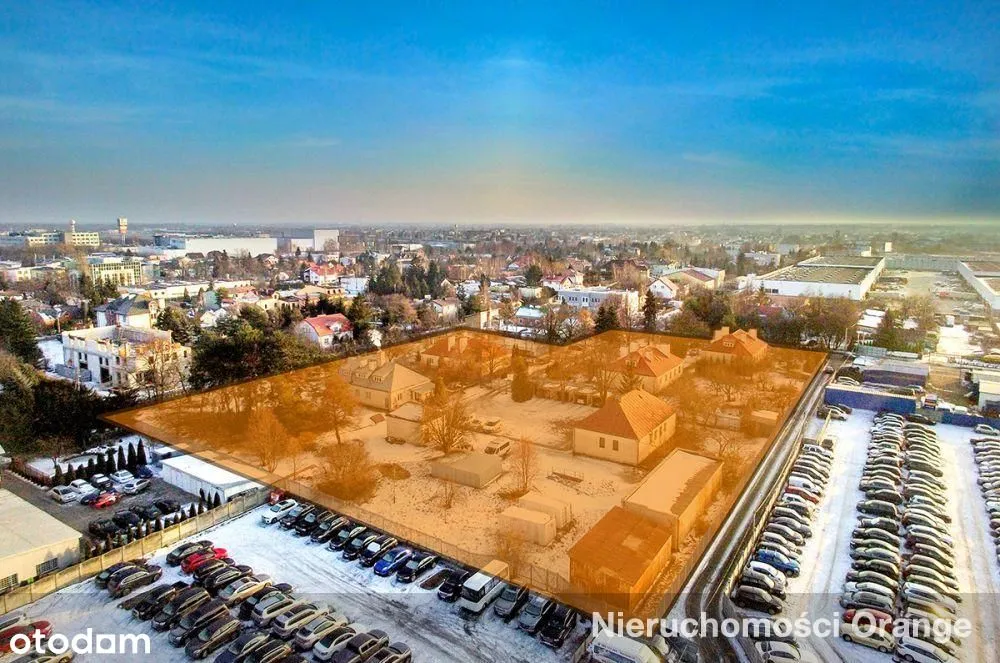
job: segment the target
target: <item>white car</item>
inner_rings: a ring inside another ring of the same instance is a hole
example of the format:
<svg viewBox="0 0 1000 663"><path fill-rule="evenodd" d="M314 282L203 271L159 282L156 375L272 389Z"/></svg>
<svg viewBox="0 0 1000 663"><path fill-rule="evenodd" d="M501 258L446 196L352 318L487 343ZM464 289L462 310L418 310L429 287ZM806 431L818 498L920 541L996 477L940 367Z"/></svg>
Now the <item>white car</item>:
<svg viewBox="0 0 1000 663"><path fill-rule="evenodd" d="M271 506L261 517L262 524L269 525L280 520L282 518L298 505L297 501L293 499L285 499Z"/></svg>
<svg viewBox="0 0 1000 663"><path fill-rule="evenodd" d="M124 484L134 480L135 478L130 471L126 470L121 470L113 473L109 477L113 483L118 484Z"/></svg>
<svg viewBox="0 0 1000 663"><path fill-rule="evenodd" d="M896 649L896 656L900 659L913 663L957 663L957 659L949 655L938 647L925 641L914 638L901 637Z"/></svg>
<svg viewBox="0 0 1000 663"><path fill-rule="evenodd" d="M91 483L84 479L76 479L69 484L69 487L79 493L80 497L90 494L98 492L97 488L92 485Z"/></svg>
<svg viewBox="0 0 1000 663"><path fill-rule="evenodd" d="M72 488L65 486L56 486L47 491L47 495L57 502L63 504L74 502L80 499L81 494Z"/></svg>
<svg viewBox="0 0 1000 663"><path fill-rule="evenodd" d="M765 663L787 663L799 661L806 663L819 663L819 659L814 655L808 652L802 651L797 645L778 641L763 641L755 643L756 648Z"/></svg>
<svg viewBox="0 0 1000 663"><path fill-rule="evenodd" d="M857 626L851 622L842 622L840 626L841 637L844 641L857 643L877 650L883 653L888 653L895 649L896 644L893 635L880 629L874 631L868 623L863 626Z"/></svg>
<svg viewBox="0 0 1000 663"><path fill-rule="evenodd" d="M979 424L974 427L974 433L990 436L1000 436L1000 430L998 430L992 426L985 424Z"/></svg>

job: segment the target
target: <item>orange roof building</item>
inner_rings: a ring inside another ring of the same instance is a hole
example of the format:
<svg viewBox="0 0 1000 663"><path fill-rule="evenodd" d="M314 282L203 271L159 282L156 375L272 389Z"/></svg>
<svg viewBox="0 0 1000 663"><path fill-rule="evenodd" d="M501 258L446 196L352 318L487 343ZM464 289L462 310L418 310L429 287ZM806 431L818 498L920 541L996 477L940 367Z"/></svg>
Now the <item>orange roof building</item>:
<svg viewBox="0 0 1000 663"><path fill-rule="evenodd" d="M726 361L741 360L758 361L764 358L769 349L768 344L758 338L756 329L744 330L737 330L731 334L728 327L724 327L716 331L711 344L701 351L701 356L706 359L718 361Z"/></svg>
<svg viewBox="0 0 1000 663"><path fill-rule="evenodd" d="M602 407L577 423L573 431L573 445L574 453L603 459L628 465L638 465L656 449L667 443L672 437L676 429L676 416L675 409L659 398L641 389L636 389L617 397L609 398Z"/></svg>
<svg viewBox="0 0 1000 663"><path fill-rule="evenodd" d="M351 324L348 318L342 314L332 314L306 318L297 324L295 331L299 336L323 348L330 348L334 342L352 338L353 333Z"/></svg>
<svg viewBox="0 0 1000 663"><path fill-rule="evenodd" d="M642 389L652 394L658 393L665 387L680 377L683 371L683 360L670 352L670 346L666 344L659 344L638 349L618 359L609 366L609 371L617 374L620 381L626 381L636 377Z"/></svg>

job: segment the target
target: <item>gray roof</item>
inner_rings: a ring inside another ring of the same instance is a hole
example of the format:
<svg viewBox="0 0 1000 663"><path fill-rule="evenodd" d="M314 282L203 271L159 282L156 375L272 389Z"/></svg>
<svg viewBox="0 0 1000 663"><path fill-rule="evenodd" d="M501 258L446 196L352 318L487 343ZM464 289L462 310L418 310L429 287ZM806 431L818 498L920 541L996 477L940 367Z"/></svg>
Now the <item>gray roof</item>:
<svg viewBox="0 0 1000 663"><path fill-rule="evenodd" d="M23 499L7 490L0 489L0 560L46 547L79 539L80 533Z"/></svg>

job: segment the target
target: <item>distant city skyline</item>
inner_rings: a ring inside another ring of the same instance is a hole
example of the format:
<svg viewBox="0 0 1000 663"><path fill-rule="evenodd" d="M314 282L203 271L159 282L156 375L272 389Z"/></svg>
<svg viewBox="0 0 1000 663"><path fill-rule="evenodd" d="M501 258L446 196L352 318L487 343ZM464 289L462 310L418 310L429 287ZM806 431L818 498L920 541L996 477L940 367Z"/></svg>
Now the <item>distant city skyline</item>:
<svg viewBox="0 0 1000 663"><path fill-rule="evenodd" d="M0 43L0 224L100 226L123 214L138 226L181 224L305 225L403 223L552 224L874 223L999 222L1000 213L1000 10L995 2L869 2L860 8L719 3L705 6L492 3L423 9L411 5L294 7L258 2L176 3L174 7L128 3L36 2L5 7Z"/></svg>

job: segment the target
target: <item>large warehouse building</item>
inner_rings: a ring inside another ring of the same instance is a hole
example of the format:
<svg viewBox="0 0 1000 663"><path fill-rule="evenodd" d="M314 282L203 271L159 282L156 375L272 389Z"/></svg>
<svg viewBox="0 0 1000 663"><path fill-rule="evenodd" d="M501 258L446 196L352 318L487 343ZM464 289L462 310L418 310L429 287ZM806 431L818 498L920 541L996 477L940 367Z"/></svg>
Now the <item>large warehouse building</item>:
<svg viewBox="0 0 1000 663"><path fill-rule="evenodd" d="M880 256L818 256L758 277L751 282L753 289L761 288L771 297L844 297L857 301L863 301L885 268L885 258Z"/></svg>
<svg viewBox="0 0 1000 663"><path fill-rule="evenodd" d="M0 594L8 591L27 581L76 563L80 557L80 533L9 491L0 489Z"/></svg>
<svg viewBox="0 0 1000 663"><path fill-rule="evenodd" d="M973 261L962 261L958 263L958 270L960 274L992 310L1000 310L1000 262L994 261Z"/></svg>
<svg viewBox="0 0 1000 663"><path fill-rule="evenodd" d="M208 500L214 500L216 494L220 495L221 501L226 502L235 495L263 486L259 483L234 473L220 466L212 463L192 455L182 455L164 459L162 463L161 478L165 481L192 495L205 495ZM215 456L210 451L200 454L210 460Z"/></svg>

